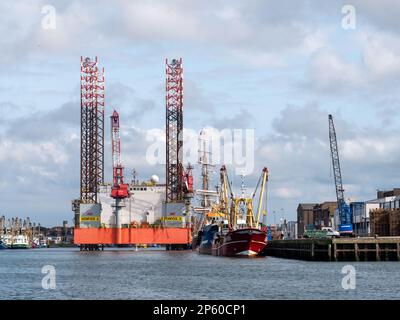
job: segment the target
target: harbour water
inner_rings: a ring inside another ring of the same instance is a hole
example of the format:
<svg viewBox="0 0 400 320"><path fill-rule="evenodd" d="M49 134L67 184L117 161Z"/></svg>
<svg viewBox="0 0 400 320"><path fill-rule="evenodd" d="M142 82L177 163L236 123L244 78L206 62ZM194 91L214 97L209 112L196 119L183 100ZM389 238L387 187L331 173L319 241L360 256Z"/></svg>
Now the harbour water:
<svg viewBox="0 0 400 320"><path fill-rule="evenodd" d="M313 262L281 259L272 257L249 259L241 259L207 256L188 251L156 251L152 250L136 251L132 249L109 249L102 252L81 252L75 248L59 248L61 249L0 250L0 299L378 299L400 299L400 262L361 262L357 263L335 262ZM355 267L356 275L355 289L345 290L342 286L342 279L347 275L342 273L342 268L349 264ZM54 267L56 285L55 289L43 289L41 280L47 275L42 273L42 269L45 265Z"/></svg>

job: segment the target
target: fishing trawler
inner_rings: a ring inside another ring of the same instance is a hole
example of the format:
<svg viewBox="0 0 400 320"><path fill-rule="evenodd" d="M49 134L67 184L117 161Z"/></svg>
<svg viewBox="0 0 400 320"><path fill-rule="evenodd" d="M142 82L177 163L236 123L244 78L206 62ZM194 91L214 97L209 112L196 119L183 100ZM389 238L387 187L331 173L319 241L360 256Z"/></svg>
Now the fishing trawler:
<svg viewBox="0 0 400 320"><path fill-rule="evenodd" d="M0 250L5 249L7 249L7 247L4 242L0 239Z"/></svg>
<svg viewBox="0 0 400 320"><path fill-rule="evenodd" d="M218 235L214 242L212 249L212 254L218 256L227 256L231 257L238 256L243 256L247 257L256 256L260 255L260 254L267 243L266 236L267 238L266 231L258 228L252 228L247 227L243 228L240 228L233 230L228 231L224 236L219 237Z"/></svg>
<svg viewBox="0 0 400 320"><path fill-rule="evenodd" d="M261 215L266 186L268 179L268 169L264 168L252 197L245 196L244 185L242 181L242 192L241 196L234 196L227 174L226 167L222 166L220 173L221 184L219 202L213 209L217 212L218 216L216 217L214 212L213 220L204 226L200 232L201 238L199 249L199 253L204 254L211 254L216 256L241 257L247 257L258 256L266 245L267 241L267 237L266 228L261 221L262 217ZM253 200L260 185L260 193L256 217L254 217ZM265 209L263 215L265 217ZM212 212L207 217L209 218Z"/></svg>
<svg viewBox="0 0 400 320"><path fill-rule="evenodd" d="M30 244L28 236L21 234L14 237L11 244L11 249L27 249L32 248L32 245Z"/></svg>
<svg viewBox="0 0 400 320"><path fill-rule="evenodd" d="M33 240L35 236L37 231L35 223L31 223L30 218L28 217L24 219L16 217L6 220L3 215L0 219L0 239L2 242L2 246L8 249L25 249L32 248Z"/></svg>
<svg viewBox="0 0 400 320"><path fill-rule="evenodd" d="M11 248L12 240L12 236L8 234L4 234L6 235L3 235L1 239L3 246L3 248L7 249Z"/></svg>

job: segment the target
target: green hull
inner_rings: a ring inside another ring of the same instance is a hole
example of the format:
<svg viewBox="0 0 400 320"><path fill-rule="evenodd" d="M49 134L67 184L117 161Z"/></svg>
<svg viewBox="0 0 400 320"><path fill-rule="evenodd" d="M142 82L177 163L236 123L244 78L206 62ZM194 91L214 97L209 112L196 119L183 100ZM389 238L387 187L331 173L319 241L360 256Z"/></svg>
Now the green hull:
<svg viewBox="0 0 400 320"><path fill-rule="evenodd" d="M28 245L19 244L17 245L18 244L13 245L15 244L11 245L11 249L29 249L32 247Z"/></svg>

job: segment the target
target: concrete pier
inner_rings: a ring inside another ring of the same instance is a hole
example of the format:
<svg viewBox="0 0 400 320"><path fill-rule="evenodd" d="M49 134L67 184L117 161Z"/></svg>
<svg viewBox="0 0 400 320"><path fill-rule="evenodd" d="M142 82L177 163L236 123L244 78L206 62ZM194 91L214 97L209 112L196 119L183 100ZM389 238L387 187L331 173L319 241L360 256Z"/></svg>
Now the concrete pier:
<svg viewBox="0 0 400 320"><path fill-rule="evenodd" d="M264 255L292 259L319 261L400 261L400 237L380 237L376 238L370 237L364 238L351 238L329 239L309 239L287 240L273 240L269 242L264 250Z"/></svg>

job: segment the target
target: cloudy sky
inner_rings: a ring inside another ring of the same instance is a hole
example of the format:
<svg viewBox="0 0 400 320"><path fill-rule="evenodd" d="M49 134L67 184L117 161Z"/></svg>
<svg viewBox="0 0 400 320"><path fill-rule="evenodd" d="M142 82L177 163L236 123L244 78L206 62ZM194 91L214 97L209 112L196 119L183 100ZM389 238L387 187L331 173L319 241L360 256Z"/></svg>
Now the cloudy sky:
<svg viewBox="0 0 400 320"><path fill-rule="evenodd" d="M205 126L236 129L255 129L255 171L245 179L250 190L255 184L263 166L268 166L270 173L268 196L270 217L275 210L277 218L295 219L297 203L302 202L319 202L335 199L328 140L328 114L333 113L338 135L343 177L347 197L360 201L374 198L377 189L398 187L400 155L399 93L400 59L400 4L397 0L295 1L288 0L204 1L171 0L167 1L15 1L7 0L0 3L0 214L28 217L45 225L60 224L63 219L72 220L70 200L79 196L79 88L80 56L97 56L106 70L107 120L114 107L121 113L123 160L128 174L135 167L141 179L146 179L155 172L164 180L164 165L150 165L146 160L146 135L164 130L164 66L165 58L183 57L184 61L185 113L184 128L199 130ZM355 29L342 28L343 4L352 4L357 12ZM55 9L55 29L46 27L48 4ZM111 176L109 134L107 129L106 177ZM240 185L240 178L230 173L235 185Z"/></svg>

